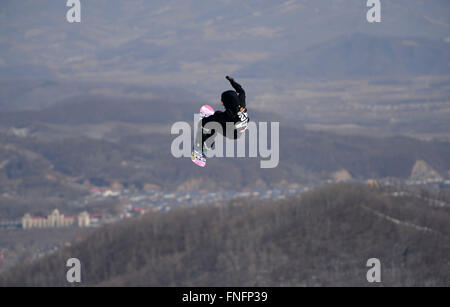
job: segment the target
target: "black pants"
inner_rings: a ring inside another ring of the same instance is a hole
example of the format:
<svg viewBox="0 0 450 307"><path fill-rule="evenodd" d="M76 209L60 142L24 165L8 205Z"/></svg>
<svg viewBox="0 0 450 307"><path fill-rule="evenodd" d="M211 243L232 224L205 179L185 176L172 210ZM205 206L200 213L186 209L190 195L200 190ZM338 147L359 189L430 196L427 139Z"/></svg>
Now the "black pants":
<svg viewBox="0 0 450 307"><path fill-rule="evenodd" d="M209 145L207 146L210 147L214 141L214 139L216 132L214 129L208 130L204 127L211 122L216 122L221 126L222 130L222 135L229 138L233 139L237 139L241 135L234 127L234 121L228 113L220 111L216 111L213 115L202 119L199 123L196 137L195 142L195 149L203 151L205 142ZM227 131L227 123L232 123L233 127L232 131Z"/></svg>

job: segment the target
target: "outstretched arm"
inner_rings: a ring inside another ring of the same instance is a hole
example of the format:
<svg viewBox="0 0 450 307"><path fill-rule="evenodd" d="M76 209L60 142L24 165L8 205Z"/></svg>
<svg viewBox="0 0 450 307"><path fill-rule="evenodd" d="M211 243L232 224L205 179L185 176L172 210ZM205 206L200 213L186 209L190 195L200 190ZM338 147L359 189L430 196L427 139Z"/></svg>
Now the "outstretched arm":
<svg viewBox="0 0 450 307"><path fill-rule="evenodd" d="M238 94L239 99L241 107L246 108L246 99L245 92L241 85L236 82L232 77L228 76L226 76L226 79L230 82L231 86L235 89Z"/></svg>

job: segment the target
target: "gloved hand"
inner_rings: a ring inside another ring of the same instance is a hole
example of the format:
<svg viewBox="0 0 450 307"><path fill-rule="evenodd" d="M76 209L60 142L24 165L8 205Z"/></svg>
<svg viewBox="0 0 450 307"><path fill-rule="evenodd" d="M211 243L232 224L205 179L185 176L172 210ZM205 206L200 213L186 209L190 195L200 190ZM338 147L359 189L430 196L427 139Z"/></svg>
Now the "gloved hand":
<svg viewBox="0 0 450 307"><path fill-rule="evenodd" d="M224 77L229 81L233 81L234 79L232 77L228 76Z"/></svg>

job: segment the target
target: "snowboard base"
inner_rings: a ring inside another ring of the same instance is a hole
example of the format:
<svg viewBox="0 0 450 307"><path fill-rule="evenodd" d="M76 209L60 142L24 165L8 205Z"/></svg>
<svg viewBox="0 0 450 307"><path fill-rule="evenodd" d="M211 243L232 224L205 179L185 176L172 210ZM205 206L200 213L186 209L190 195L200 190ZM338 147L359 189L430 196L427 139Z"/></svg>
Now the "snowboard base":
<svg viewBox="0 0 450 307"><path fill-rule="evenodd" d="M197 151L193 149L191 154L191 158L192 162L201 167L205 167L206 165L206 159L202 153ZM200 118L202 119L210 116L214 114L214 110L211 106L207 105L203 105L200 109Z"/></svg>

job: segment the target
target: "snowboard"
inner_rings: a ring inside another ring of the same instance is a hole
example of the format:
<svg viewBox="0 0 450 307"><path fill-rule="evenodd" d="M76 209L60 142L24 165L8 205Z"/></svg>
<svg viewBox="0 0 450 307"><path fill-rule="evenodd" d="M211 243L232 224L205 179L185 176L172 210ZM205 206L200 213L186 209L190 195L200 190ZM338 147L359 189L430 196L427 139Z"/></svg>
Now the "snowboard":
<svg viewBox="0 0 450 307"><path fill-rule="evenodd" d="M203 155L202 153L197 151L193 148L192 151L191 158L192 162L201 167L205 167L206 165L206 159ZM211 106L207 105L203 105L200 109L200 120L201 120L206 117L208 117L214 114L214 110Z"/></svg>

